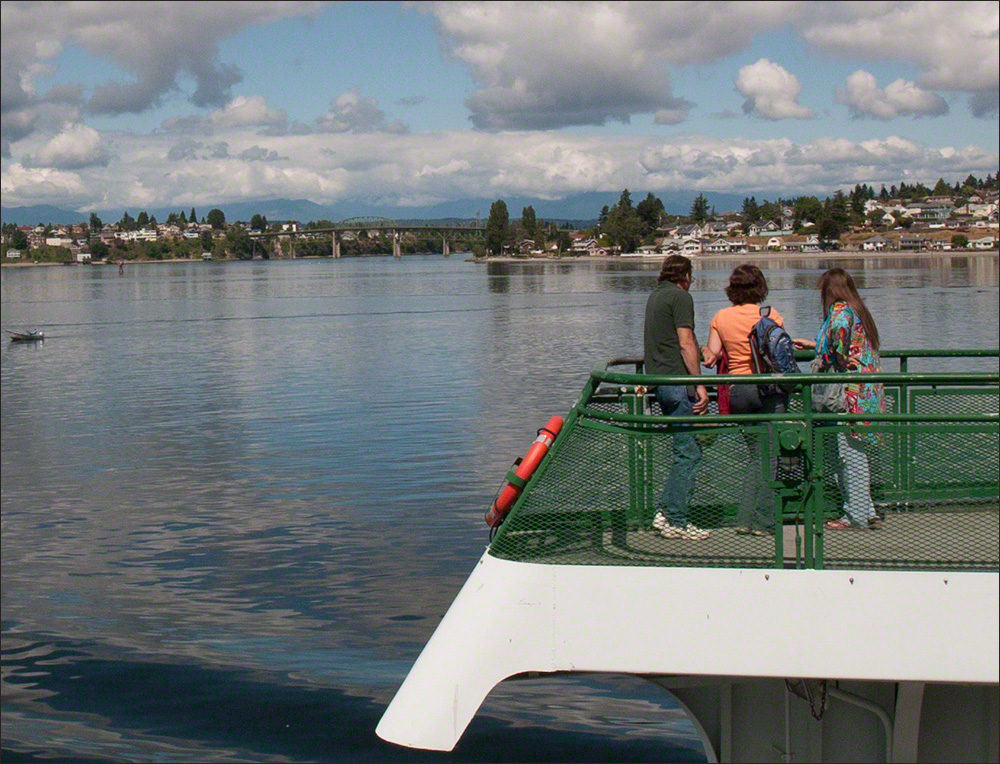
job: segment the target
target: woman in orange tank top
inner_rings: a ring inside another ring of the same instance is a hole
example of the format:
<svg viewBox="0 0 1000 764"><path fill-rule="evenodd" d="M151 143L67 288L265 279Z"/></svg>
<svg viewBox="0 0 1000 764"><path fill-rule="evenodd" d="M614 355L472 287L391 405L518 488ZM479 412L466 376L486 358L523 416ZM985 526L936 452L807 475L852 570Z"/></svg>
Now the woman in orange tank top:
<svg viewBox="0 0 1000 764"><path fill-rule="evenodd" d="M711 368L717 364L724 348L728 357L729 373L736 375L752 375L749 334L760 318L760 305L768 294L767 282L759 268L751 264L741 264L733 270L725 291L732 305L717 312L711 322L708 344L702 348L704 365ZM760 476L759 468L753 469L759 462L761 454L760 434L744 431L743 436L750 453L750 474L757 474L756 479L747 480L740 502L737 520L737 532L754 535L772 535L775 527L775 497L773 492ZM789 397L783 393L760 396L756 384L734 384L729 388L731 414L785 413ZM769 315L778 324L783 326L783 318L777 310L772 308ZM777 456L771 456L770 473L773 480L777 467ZM772 424L766 424L767 436L771 436Z"/></svg>

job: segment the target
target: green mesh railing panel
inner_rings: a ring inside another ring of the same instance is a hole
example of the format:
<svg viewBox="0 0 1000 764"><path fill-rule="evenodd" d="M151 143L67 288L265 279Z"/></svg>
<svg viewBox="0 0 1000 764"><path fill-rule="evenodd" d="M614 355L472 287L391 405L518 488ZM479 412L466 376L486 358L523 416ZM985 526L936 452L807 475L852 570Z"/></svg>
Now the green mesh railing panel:
<svg viewBox="0 0 1000 764"><path fill-rule="evenodd" d="M774 567L775 559L774 539L737 535L734 528L739 498L716 477L727 473L731 482L754 470L742 435L734 428L717 428L710 434L696 435L703 443L703 457L688 510L691 523L714 531L712 537L700 542L664 539L651 528L657 502L671 467L674 435L660 428L646 432L609 431L584 420L573 426L546 467L545 473L506 522L490 549L494 555L514 560L570 564L585 564L741 567Z"/></svg>
<svg viewBox="0 0 1000 764"><path fill-rule="evenodd" d="M889 414L905 420L847 424L813 418L800 392L792 396L788 413L778 421L725 421L716 416L715 402L694 429L663 418L654 397L646 388L589 386L550 452L494 538L489 552L504 559L554 564L714 567L806 567L926 570L997 570L1000 479L1000 436L997 386L923 384L919 374L885 386ZM693 435L700 445L701 457L688 507L687 521L710 533L706 538L665 538L652 524L674 460L675 441ZM875 441L864 446L872 504L881 527L838 531L824 529L824 522L842 517L845 505L844 437L857 441L853 433ZM766 536L737 532L750 523L754 508L772 527Z"/></svg>
<svg viewBox="0 0 1000 764"><path fill-rule="evenodd" d="M825 568L928 570L998 570L999 509L997 495L997 476L1000 469L1000 436L995 428L986 432L981 425L935 425L935 431L925 432L931 425L916 425L908 432L897 427L873 426L853 430L879 434L879 442L862 445L871 471L870 495L881 526L880 530L823 530L819 555ZM850 436L851 427L829 427L816 429L817 444L823 453L823 518L830 521L843 517L849 478L842 452L845 438ZM912 480L926 490L899 490L886 466L900 439L933 438L935 451L925 450L921 459L913 462ZM980 480L970 480L968 465L975 461L975 472L992 471L992 485L982 474Z"/></svg>

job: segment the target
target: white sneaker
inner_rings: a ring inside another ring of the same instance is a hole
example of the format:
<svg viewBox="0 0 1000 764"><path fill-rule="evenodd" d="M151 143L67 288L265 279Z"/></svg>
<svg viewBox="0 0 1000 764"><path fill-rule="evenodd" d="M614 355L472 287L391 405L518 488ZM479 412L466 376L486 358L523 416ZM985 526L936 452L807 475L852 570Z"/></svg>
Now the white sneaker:
<svg viewBox="0 0 1000 764"><path fill-rule="evenodd" d="M662 531L667 525L667 519L663 513L658 511L654 517L652 523L652 528L658 531Z"/></svg>
<svg viewBox="0 0 1000 764"><path fill-rule="evenodd" d="M699 528L689 523L683 528L666 524L660 532L661 537L668 538L694 540L702 540L706 539L711 535L710 531Z"/></svg>

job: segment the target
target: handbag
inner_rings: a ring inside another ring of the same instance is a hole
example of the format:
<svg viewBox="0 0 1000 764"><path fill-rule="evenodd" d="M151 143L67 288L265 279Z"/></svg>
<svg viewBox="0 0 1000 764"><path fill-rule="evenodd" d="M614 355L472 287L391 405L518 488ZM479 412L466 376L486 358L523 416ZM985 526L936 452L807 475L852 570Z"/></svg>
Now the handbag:
<svg viewBox="0 0 1000 764"><path fill-rule="evenodd" d="M814 411L819 412L842 413L846 411L846 397L845 384L841 382L812 384L812 407ZM824 372L820 367L820 357L815 357L810 365L810 372L819 373Z"/></svg>

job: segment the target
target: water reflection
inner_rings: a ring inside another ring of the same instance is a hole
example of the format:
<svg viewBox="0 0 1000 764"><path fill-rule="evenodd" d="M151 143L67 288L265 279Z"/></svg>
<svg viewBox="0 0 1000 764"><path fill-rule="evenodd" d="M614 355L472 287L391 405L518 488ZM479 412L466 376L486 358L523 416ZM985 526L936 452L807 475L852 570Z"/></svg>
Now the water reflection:
<svg viewBox="0 0 1000 764"><path fill-rule="evenodd" d="M522 454L544 420L572 406L591 368L609 358L641 350L643 307L660 262L512 263L473 265L456 257L131 265L122 278L111 268L3 269L0 293L5 323L45 328L46 343L4 346L0 354L2 505L2 554L4 747L58 758L305 759L345 758L419 760L422 754L382 746L371 732L379 714L469 573L488 540L482 516L512 459ZM670 705L617 678L517 682L493 695L456 756L473 761L497 758L489 738L502 733L514 753L558 758L554 739L581 759L614 752L624 739L644 741L631 759L682 758L692 739ZM997 347L997 259L993 257L891 259L857 271L887 347ZM777 257L764 263L772 295L794 333L811 336L820 321L816 279L830 262ZM304 713L315 729L283 733L258 720L237 735L214 722L204 727L188 709L189 697L227 687L217 703L235 717L255 692L267 697L272 714ZM727 301L722 291L734 262L703 261L694 290L699 332ZM123 716L100 704L101 692L134 709ZM543 723L570 736L539 741L533 726ZM149 702L114 690L135 680ZM362 726L348 735L334 716L340 712ZM179 694L161 693L135 666Z"/></svg>

